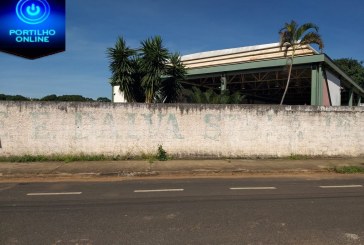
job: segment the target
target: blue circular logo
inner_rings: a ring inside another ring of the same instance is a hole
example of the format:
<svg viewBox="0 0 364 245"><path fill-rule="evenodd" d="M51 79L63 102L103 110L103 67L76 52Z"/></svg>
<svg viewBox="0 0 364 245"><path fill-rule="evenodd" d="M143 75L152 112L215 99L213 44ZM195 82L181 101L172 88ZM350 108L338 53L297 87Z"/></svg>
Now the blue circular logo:
<svg viewBox="0 0 364 245"><path fill-rule="evenodd" d="M16 13L19 19L23 22L27 24L39 24L43 22L49 17L50 13L50 7L49 3L45 0L21 0L17 3L16 8Z"/></svg>

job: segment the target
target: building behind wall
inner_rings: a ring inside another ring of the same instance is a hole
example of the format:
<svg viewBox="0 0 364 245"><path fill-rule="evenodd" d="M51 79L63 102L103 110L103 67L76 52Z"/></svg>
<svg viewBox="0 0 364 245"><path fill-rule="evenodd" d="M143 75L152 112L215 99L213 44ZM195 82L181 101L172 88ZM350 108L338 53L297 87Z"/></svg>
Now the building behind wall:
<svg viewBox="0 0 364 245"><path fill-rule="evenodd" d="M181 58L188 69L188 74L187 79L184 83L184 87L188 87L196 86L202 89L212 89L216 90L227 89L232 92L239 91L246 97L244 103L255 104L279 104L287 82L288 74L288 69L287 58L292 54L292 50L289 49L287 53L280 49L279 43L273 43L262 45L211 51L186 55ZM309 45L303 45L296 48L295 56L293 66L289 87L284 103L285 104L337 106L344 105L359 105L364 94L364 90L357 84L338 67L334 63L326 54L320 54Z"/></svg>
<svg viewBox="0 0 364 245"><path fill-rule="evenodd" d="M120 86L116 85L117 86L112 86L112 102L117 103L126 103L127 101L125 99L124 94L121 90L120 92Z"/></svg>
<svg viewBox="0 0 364 245"><path fill-rule="evenodd" d="M279 104L287 82L288 74L287 58L293 53L290 48L286 53L280 49L279 43L219 50L191 54L182 56L182 60L187 69L187 78L183 83L183 87L189 89L195 86L203 90L212 89L217 92L226 89L232 92L238 91L245 97L242 103L253 104ZM309 45L303 45L296 48L289 88L283 104L296 105L321 105L325 106L360 105L364 96L364 90L347 75L325 54L320 54ZM113 102L126 102L123 94L117 86L113 86Z"/></svg>

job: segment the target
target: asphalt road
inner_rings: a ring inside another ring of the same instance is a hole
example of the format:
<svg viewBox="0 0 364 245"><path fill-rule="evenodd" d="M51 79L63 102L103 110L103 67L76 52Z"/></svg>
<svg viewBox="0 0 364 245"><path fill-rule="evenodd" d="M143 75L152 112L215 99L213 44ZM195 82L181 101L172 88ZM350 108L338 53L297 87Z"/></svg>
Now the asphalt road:
<svg viewBox="0 0 364 245"><path fill-rule="evenodd" d="M132 180L108 182L8 183L0 183L0 245L24 244L30 245L53 244L77 244L81 245L90 244L311 244L364 244L364 176L354 176L335 179L305 178L248 178L155 180Z"/></svg>

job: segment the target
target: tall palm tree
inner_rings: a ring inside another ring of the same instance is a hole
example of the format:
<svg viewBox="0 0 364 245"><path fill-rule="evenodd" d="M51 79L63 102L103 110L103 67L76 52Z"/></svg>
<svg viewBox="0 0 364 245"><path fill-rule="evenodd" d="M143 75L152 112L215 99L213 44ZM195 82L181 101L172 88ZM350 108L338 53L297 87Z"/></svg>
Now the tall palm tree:
<svg viewBox="0 0 364 245"><path fill-rule="evenodd" d="M280 49L285 48L285 55L287 56L288 49L291 48L293 53L287 58L287 64L289 64L289 70L288 77L284 93L281 100L280 104L282 105L286 95L288 88L290 80L295 53L296 49L302 45L313 44L317 44L321 52L324 46L323 42L320 35L318 34L318 30L319 30L318 26L312 23L306 23L300 26L293 20L289 23L285 23L284 27L279 31L280 37Z"/></svg>
<svg viewBox="0 0 364 245"><path fill-rule="evenodd" d="M140 63L140 67L144 75L141 80L142 86L145 92L145 103L151 103L153 102L157 92L161 85L162 80L162 76L166 73L166 65L168 61L169 55L168 49L163 46L161 36L155 36L154 38L150 38L142 42L141 52L142 52Z"/></svg>
<svg viewBox="0 0 364 245"><path fill-rule="evenodd" d="M110 82L112 86L120 85L120 89L124 94L125 99L129 102L136 102L135 93L135 86L136 81L134 80L135 66L135 62L133 58L136 54L136 50L129 48L126 44L125 40L121 37L119 37L115 45L115 47L107 49L107 53L110 61L109 67L112 73L111 82Z"/></svg>

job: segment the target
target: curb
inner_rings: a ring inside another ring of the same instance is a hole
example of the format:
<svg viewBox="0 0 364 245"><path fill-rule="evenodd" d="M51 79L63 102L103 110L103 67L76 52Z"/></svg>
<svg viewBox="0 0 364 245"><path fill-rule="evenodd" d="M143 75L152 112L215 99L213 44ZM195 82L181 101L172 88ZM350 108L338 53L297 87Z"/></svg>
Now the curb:
<svg viewBox="0 0 364 245"><path fill-rule="evenodd" d="M27 174L4 174L0 173L0 179L30 178L88 178L111 177L145 177L168 176L212 176L227 175L234 176L247 174L251 175L258 174L298 174L333 173L328 169L300 169L278 170L252 170L246 169L224 170L219 170L217 169L213 170L197 169L195 170L178 170L172 171L168 170L164 171L129 171L101 172L97 173L91 172L69 173L55 173Z"/></svg>

